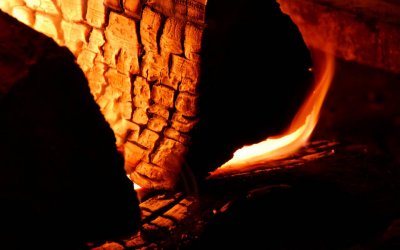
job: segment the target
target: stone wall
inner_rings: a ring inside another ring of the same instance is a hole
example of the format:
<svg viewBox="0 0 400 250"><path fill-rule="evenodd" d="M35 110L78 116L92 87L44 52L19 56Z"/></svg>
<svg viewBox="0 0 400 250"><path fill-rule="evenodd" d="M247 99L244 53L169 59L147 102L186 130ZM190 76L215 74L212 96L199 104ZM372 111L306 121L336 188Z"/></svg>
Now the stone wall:
<svg viewBox="0 0 400 250"><path fill-rule="evenodd" d="M10 14L26 24L54 39L58 44L68 47L75 55L78 63L88 79L91 92L113 130L116 136L118 146L125 156L125 169L133 181L142 187L154 189L174 189L190 142L189 133L197 121L196 105L198 97L197 88L199 82L201 41L204 28L206 0L151 0L147 1L129 0L1 0L0 9Z"/></svg>

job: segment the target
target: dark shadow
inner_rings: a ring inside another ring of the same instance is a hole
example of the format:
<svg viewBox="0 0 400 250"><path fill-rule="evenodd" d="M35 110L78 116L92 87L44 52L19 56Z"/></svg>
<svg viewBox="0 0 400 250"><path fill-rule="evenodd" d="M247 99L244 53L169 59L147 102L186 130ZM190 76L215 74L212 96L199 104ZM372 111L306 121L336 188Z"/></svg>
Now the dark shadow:
<svg viewBox="0 0 400 250"><path fill-rule="evenodd" d="M310 54L297 27L287 15L283 14L275 1L266 1L260 6L253 2L236 0L238 1L209 1L207 8L207 24L203 40L199 113L199 124L192 132L192 142L187 159L196 176L201 180L210 172L231 158L235 150L246 144L251 144L261 141L286 129L309 90L313 77L309 69L312 65Z"/></svg>

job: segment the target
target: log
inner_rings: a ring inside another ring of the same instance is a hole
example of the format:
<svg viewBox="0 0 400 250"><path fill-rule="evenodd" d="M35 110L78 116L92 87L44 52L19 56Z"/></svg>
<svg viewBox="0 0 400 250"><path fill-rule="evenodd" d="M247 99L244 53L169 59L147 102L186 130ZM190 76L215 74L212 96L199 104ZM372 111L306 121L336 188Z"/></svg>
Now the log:
<svg viewBox="0 0 400 250"><path fill-rule="evenodd" d="M54 41L26 26L4 13L0 12L0 175L0 232L1 249L54 249L54 244L58 244L56 249L83 249L87 241L96 241L136 232L139 225L140 217L139 202L130 180L125 176L123 156L117 151L114 133L104 118L89 89L88 83L83 73L75 62L75 58L66 48L58 46Z"/></svg>
<svg viewBox="0 0 400 250"><path fill-rule="evenodd" d="M345 60L395 73L400 73L400 62L398 58L400 54L400 48L398 45L400 41L400 4L396 1L379 1L357 0L352 1L320 0L303 1L301 0L290 1L284 0L277 0L282 10L285 14L289 15L299 28L308 46L316 48L332 53L337 57Z"/></svg>
<svg viewBox="0 0 400 250"><path fill-rule="evenodd" d="M189 192L175 193L162 192L154 194L140 203L144 217L139 232L127 238L122 238L93 248L90 250L135 249L257 249L261 248L274 249L362 249L399 249L399 222L398 217L400 206L398 199L400 192L400 171L396 162L387 152L383 152L371 145L359 144L331 141L314 141L289 159L284 159L269 163L264 170L208 178L200 193Z"/></svg>
<svg viewBox="0 0 400 250"><path fill-rule="evenodd" d="M152 1L134 0L97 0L33 1L0 0L0 9L8 13L27 25L51 37L61 46L65 46L72 51L88 80L90 89L116 136L118 149L125 154L125 169L135 183L144 188L160 190L165 189L170 190L180 188L180 173L189 144L189 132L197 122L196 104L197 100L197 88L200 83L200 57L202 36L205 25L206 0L156 0Z"/></svg>

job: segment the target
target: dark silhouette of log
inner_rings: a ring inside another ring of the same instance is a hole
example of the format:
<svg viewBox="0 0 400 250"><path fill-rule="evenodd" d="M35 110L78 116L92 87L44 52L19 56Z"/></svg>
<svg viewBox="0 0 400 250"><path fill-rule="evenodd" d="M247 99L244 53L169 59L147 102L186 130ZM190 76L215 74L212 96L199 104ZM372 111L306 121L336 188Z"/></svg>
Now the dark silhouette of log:
<svg viewBox="0 0 400 250"><path fill-rule="evenodd" d="M65 48L59 47L55 42L0 11L0 208L0 249L34 249L82 249L87 241L98 241L135 232L139 226L140 215L137 197L130 180L126 177L123 167L123 157L119 154L115 145L115 136L94 100L83 73L75 63L75 57Z"/></svg>

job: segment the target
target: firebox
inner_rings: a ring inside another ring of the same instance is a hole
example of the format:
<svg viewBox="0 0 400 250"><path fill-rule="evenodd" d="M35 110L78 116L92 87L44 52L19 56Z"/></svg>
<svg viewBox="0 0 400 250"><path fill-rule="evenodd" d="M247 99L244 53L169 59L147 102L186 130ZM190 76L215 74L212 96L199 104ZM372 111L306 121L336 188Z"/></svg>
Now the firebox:
<svg viewBox="0 0 400 250"><path fill-rule="evenodd" d="M349 4L333 0L288 0L269 1L261 5L244 1L170 0L1 0L0 9L26 25L50 37L60 46L68 48L87 80L90 92L116 139L115 148L123 158L124 173L145 195L147 190L155 191L150 196L140 197L140 229L133 234L87 243L90 249L125 249L237 247L258 247L263 244L274 249L366 247L396 244L399 237L397 232L400 205L396 198L400 191L396 180L400 175L398 165L399 109L397 103L400 45L399 5L390 1L353 1ZM263 242L266 236L271 242ZM316 235L314 240L308 234Z"/></svg>

